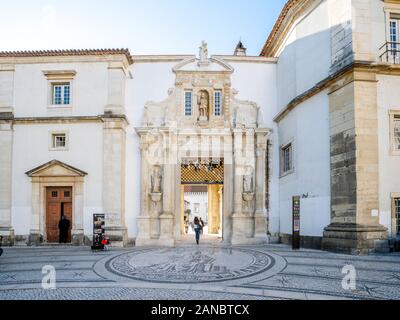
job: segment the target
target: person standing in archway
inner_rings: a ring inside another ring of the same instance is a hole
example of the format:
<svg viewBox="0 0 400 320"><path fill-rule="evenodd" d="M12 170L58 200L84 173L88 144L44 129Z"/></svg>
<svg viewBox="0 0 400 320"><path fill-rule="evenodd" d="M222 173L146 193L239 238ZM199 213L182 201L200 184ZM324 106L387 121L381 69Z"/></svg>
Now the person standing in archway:
<svg viewBox="0 0 400 320"><path fill-rule="evenodd" d="M194 225L195 235L197 245L199 245L201 229L202 229L200 222L198 218L199 217L195 217L194 221Z"/></svg>

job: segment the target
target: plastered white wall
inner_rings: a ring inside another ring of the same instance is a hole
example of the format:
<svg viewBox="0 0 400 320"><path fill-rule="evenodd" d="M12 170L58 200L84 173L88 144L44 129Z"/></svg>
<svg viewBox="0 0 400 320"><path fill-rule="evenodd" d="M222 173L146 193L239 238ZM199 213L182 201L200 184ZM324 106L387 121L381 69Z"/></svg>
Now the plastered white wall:
<svg viewBox="0 0 400 320"><path fill-rule="evenodd" d="M301 236L322 236L323 230L330 222L330 160L329 115L329 103L327 93L322 91L321 93L300 104L279 123L279 142L282 146L292 141L293 147L293 161L294 169L293 173L281 177L279 187L279 203L280 229L281 233L292 234L292 196L301 196Z"/></svg>
<svg viewBox="0 0 400 320"><path fill-rule="evenodd" d="M23 125L14 125L13 155L12 174L12 221L16 235L29 235L30 225L31 203L31 194L32 188L31 179L24 173L34 168L55 159L89 173L85 178L84 189L84 224L85 234L92 234L92 213L102 212L102 159L103 145L102 124L94 123L86 123L84 124L45 124ZM68 131L69 143L68 151L49 151L49 136L51 131Z"/></svg>

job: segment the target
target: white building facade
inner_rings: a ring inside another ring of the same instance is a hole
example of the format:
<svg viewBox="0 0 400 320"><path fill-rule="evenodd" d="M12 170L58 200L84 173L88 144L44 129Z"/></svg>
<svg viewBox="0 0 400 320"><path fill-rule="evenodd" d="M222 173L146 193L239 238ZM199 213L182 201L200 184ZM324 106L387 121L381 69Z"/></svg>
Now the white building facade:
<svg viewBox="0 0 400 320"><path fill-rule="evenodd" d="M240 42L233 55L209 56L206 44L202 44L198 55L152 56L132 56L128 50L91 50L0 53L0 232L4 244L39 244L57 242L57 220L64 214L71 220L70 241L75 245L89 244L92 236L92 218L94 213L106 213L106 231L116 245L174 245L180 241L183 228L183 184L209 185L215 208L222 208L222 241L234 244L255 244L271 242L289 242L292 234L292 196L301 196L301 238L303 246L353 253L366 253L390 248L399 234L400 199L400 98L396 90L400 72L400 3L396 1L364 0L289 0L285 6L259 57L250 57Z"/></svg>

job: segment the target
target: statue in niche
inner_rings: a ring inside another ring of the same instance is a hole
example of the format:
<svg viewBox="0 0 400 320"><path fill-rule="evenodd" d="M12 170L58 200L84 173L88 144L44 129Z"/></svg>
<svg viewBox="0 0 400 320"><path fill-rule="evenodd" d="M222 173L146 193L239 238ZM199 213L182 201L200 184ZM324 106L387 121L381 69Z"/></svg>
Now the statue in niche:
<svg viewBox="0 0 400 320"><path fill-rule="evenodd" d="M252 193L253 191L253 168L250 166L246 166L243 179L243 189L244 193Z"/></svg>
<svg viewBox="0 0 400 320"><path fill-rule="evenodd" d="M161 182L162 178L161 171L161 167L159 166L154 166L153 169L153 171L151 175L151 189L152 193L161 193Z"/></svg>
<svg viewBox="0 0 400 320"><path fill-rule="evenodd" d="M207 43L204 41L202 41L201 46L199 48L199 54L200 64L208 64L208 52Z"/></svg>
<svg viewBox="0 0 400 320"><path fill-rule="evenodd" d="M200 94L198 98L199 114L199 120L202 121L206 121L208 120L209 108L209 95L207 91L203 90L204 91L200 91Z"/></svg>

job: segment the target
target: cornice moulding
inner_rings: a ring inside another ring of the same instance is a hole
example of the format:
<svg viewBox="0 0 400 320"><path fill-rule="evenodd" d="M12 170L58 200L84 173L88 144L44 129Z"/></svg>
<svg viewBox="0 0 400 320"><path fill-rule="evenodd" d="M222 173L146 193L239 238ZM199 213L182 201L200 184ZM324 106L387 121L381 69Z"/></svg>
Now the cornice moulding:
<svg viewBox="0 0 400 320"><path fill-rule="evenodd" d="M76 75L76 71L74 70L44 70L43 73L49 80L69 79L73 79Z"/></svg>

